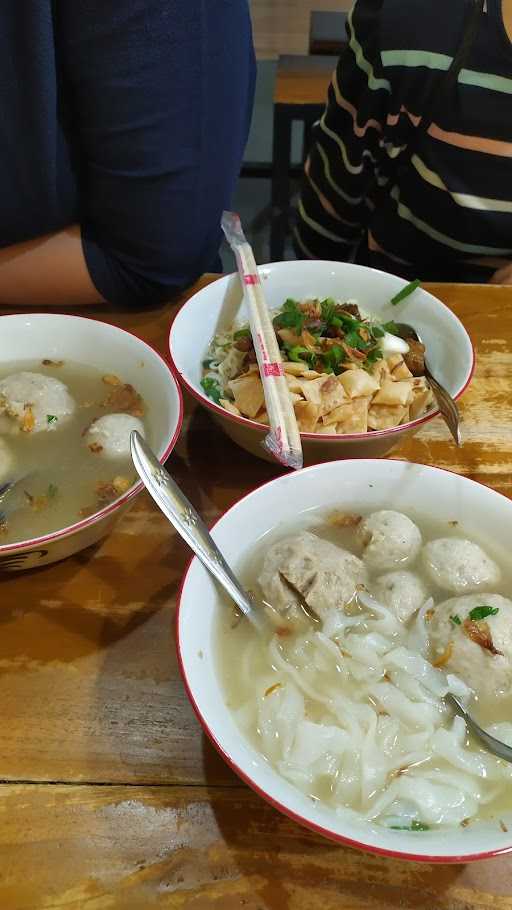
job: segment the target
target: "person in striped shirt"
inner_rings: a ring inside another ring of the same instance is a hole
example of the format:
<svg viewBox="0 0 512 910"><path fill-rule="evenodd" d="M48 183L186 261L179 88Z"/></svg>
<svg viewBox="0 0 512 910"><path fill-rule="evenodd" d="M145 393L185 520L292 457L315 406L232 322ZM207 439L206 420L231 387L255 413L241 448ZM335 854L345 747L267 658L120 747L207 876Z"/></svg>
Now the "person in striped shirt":
<svg viewBox="0 0 512 910"><path fill-rule="evenodd" d="M297 213L295 244L298 257L355 261L412 279L512 284L512 0L356 0L347 22L349 44L334 73L324 114L314 130ZM448 91L448 73L467 35L469 19L474 30L462 67L453 81L453 91Z"/></svg>

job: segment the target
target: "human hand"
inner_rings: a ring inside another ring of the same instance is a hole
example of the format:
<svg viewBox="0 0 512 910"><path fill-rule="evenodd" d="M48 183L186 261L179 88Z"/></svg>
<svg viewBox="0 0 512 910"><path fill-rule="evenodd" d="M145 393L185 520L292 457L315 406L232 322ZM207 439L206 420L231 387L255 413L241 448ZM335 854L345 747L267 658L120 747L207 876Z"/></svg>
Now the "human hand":
<svg viewBox="0 0 512 910"><path fill-rule="evenodd" d="M490 280L489 284L502 285L512 285L512 262L496 271Z"/></svg>

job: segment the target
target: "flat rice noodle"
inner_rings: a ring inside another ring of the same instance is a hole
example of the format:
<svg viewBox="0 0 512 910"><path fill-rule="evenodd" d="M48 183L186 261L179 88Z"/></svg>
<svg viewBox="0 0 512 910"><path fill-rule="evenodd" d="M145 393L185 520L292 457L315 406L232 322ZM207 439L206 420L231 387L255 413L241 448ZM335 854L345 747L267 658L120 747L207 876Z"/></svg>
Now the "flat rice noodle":
<svg viewBox="0 0 512 910"><path fill-rule="evenodd" d="M399 777L392 782L385 792L375 802L366 816L371 819L375 819L392 809L393 803L403 800L417 807L417 817L422 822L429 825L436 825L445 824L456 825L465 819L474 816L478 809L477 799L470 796L460 789L440 783L439 784L408 774Z"/></svg>
<svg viewBox="0 0 512 910"><path fill-rule="evenodd" d="M394 381L391 379L386 379L374 396L372 402L373 405L385 405L390 407L399 406L407 406L412 401L413 395L413 387L411 382L403 381Z"/></svg>
<svg viewBox="0 0 512 910"><path fill-rule="evenodd" d="M409 413L409 408L405 406L399 405L391 406L372 403L368 411L368 427L373 430L377 430L390 429L399 425L407 420Z"/></svg>
<svg viewBox="0 0 512 910"><path fill-rule="evenodd" d="M413 701L420 703L426 703L438 710L439 714L439 721L442 721L443 703L441 699L430 692L415 678L402 670L389 670L388 675L395 686L405 695Z"/></svg>
<svg viewBox="0 0 512 910"><path fill-rule="evenodd" d="M370 595L365 592L358 592L358 602L366 609L377 616L377 621L374 621L372 628L384 635L400 634L401 630L401 624L392 611L383 605Z"/></svg>
<svg viewBox="0 0 512 910"><path fill-rule="evenodd" d="M464 704L468 704L474 694L472 689L469 688L464 681L463 681L457 676L453 674L447 674L446 678L448 690L451 693L462 700Z"/></svg>
<svg viewBox="0 0 512 910"><path fill-rule="evenodd" d="M347 733L336 726L325 726L305 719L298 724L295 735L293 746L288 755L288 760L298 766L307 768L328 753L335 757L340 758L350 744L350 738Z"/></svg>
<svg viewBox="0 0 512 910"><path fill-rule="evenodd" d="M424 728L431 729L437 726L439 712L430 705L412 701L391 683L376 683L370 687L370 694L390 715L398 718L407 728L412 729Z"/></svg>
<svg viewBox="0 0 512 910"><path fill-rule="evenodd" d="M368 409L369 399L365 397L361 398L353 399L350 406L348 406L342 417L336 424L336 434L353 434L366 433L368 429Z"/></svg>
<svg viewBox="0 0 512 910"><path fill-rule="evenodd" d="M386 656L386 666L403 671L416 679L430 692L439 698L445 696L448 691L448 686L446 678L444 674L433 666L419 654L401 646L389 652Z"/></svg>
<svg viewBox="0 0 512 910"><path fill-rule="evenodd" d="M271 696L261 698L258 713L258 727L260 734L263 753L272 760L286 759L292 747L297 727L304 717L304 699L297 687L287 680L281 687L273 692Z"/></svg>
<svg viewBox="0 0 512 910"><path fill-rule="evenodd" d="M325 381L320 388L320 398L321 416L326 415L343 403L346 399L345 393L342 386L335 376L330 375Z"/></svg>
<svg viewBox="0 0 512 910"><path fill-rule="evenodd" d="M429 598L419 610L412 626L409 630L407 637L407 649L420 653L423 657L427 657L430 649L430 643L428 633L428 626L426 620L426 615L434 606L433 598Z"/></svg>
<svg viewBox="0 0 512 910"><path fill-rule="evenodd" d="M357 749L353 748L351 750L347 750L342 759L334 787L333 794L337 803L346 806L355 807L359 808L360 803L361 785L360 771L361 773L360 753Z"/></svg>
<svg viewBox="0 0 512 910"><path fill-rule="evenodd" d="M466 726L464 720L460 717L455 717L451 730L445 729L438 729L432 739L432 747L433 753L446 761L454 767L459 769L470 775L491 780L503 780L503 777L512 777L512 768L508 774L499 760L490 755L472 752L464 748L466 736Z"/></svg>

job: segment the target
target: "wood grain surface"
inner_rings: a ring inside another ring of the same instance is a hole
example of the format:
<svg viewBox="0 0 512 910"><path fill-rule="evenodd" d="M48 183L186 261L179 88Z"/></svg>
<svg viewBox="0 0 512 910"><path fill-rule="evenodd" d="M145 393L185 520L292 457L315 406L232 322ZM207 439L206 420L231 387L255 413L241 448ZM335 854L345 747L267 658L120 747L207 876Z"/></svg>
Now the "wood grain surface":
<svg viewBox="0 0 512 910"><path fill-rule="evenodd" d="M308 49L310 21L310 14L313 10L332 11L349 10L352 4L351 0L250 0L256 52L259 59L271 59L283 54L306 54ZM345 38L344 28L341 37Z"/></svg>
<svg viewBox="0 0 512 910"><path fill-rule="evenodd" d="M144 493L108 540L92 549L52 567L0 578L0 702L2 709L0 764L0 910L137 908L147 907L282 910L418 908L422 910L512 910L512 857L464 867L434 868L381 859L332 845L284 819L245 788L219 758L200 731L179 680L173 642L173 618L176 592L188 557L186 548ZM433 420L415 439L395 451L394 456L451 468L512 496L512 405L510 391L512 356L512 288L443 285L431 289L463 319L477 350L477 372L461 403L465 445L455 449L441 420ZM278 469L234 448L203 411L187 402L184 431L168 466L209 523L252 487L279 474ZM158 309L136 312L96 308L92 314L138 333L165 353L170 321L182 301Z"/></svg>

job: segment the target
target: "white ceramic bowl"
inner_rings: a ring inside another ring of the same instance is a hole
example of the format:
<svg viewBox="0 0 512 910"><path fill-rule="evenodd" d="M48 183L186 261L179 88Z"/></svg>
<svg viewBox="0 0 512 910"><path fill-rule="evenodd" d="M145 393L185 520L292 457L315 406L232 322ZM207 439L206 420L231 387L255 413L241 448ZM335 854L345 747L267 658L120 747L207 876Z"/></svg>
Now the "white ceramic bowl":
<svg viewBox="0 0 512 910"><path fill-rule="evenodd" d="M386 273L352 264L316 261L290 261L261 266L259 270L269 307L275 309L281 307L287 297L302 299L311 297L343 299L356 298L364 310L376 314L385 320L394 319L412 324L417 330L427 346L429 365L434 375L456 399L461 395L471 380L474 367L474 352L468 335L457 317L435 297L420 289L398 306L392 307L388 302L407 282ZM171 327L169 343L172 362L182 384L213 416L232 440L251 453L266 460L273 460L261 444L269 429L258 422L230 414L206 396L200 384L202 376L201 362L215 333L230 327L234 321L247 321L238 275L231 275L212 283L197 293L181 308ZM326 435L301 433L305 465L341 458L383 456L439 412L434 408L428 414L395 428L356 435Z"/></svg>
<svg viewBox="0 0 512 910"><path fill-rule="evenodd" d="M0 316L0 364L49 358L80 362L109 373L117 374L135 386L147 404L151 440L156 454L163 464L171 452L181 429L183 408L181 392L168 365L154 349L135 335L98 320L74 316L53 314L21 314ZM140 481L119 498L96 513L72 525L47 535L24 541L0 546L0 572L32 568L60 560L95 543L108 534L142 487Z"/></svg>
<svg viewBox="0 0 512 910"><path fill-rule="evenodd" d="M497 823L474 823L467 827L440 832L414 832L394 831L362 821L356 824L336 815L334 811L315 803L279 775L243 736L226 704L217 672L214 648L214 629L218 611L225 608L208 573L195 557L184 578L177 614L177 637L180 666L190 700L204 729L226 761L246 782L275 807L300 823L332 839L367 850L417 861L457 863L486 858L512 849L512 813L503 815L510 831L504 833ZM492 541L494 552L504 561L508 559L508 542L512 537L512 502L489 488L441 469L392 460L349 460L319 465L299 472L282 475L251 493L230 509L215 526L213 536L234 569L250 552L256 542L281 522L288 527L309 509L341 507L346 510L392 508L433 515L441 521L458 520L468 533Z"/></svg>

